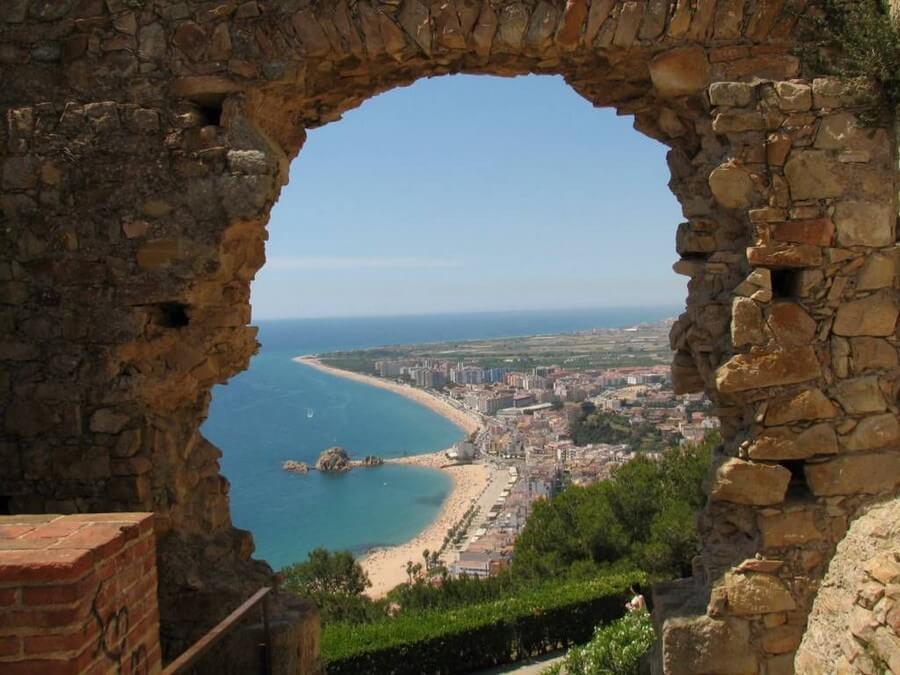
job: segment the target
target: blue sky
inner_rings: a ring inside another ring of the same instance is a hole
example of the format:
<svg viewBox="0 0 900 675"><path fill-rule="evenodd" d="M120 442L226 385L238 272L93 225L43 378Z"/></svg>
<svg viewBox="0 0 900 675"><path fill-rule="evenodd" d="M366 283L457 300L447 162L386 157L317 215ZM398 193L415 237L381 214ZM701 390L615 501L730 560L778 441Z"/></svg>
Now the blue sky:
<svg viewBox="0 0 900 675"><path fill-rule="evenodd" d="M377 96L332 124L310 131L306 145L291 167L290 179L272 213L266 263L252 286L253 318L385 315L475 311L682 305L686 282L670 270L675 258L674 233L682 214L667 185L666 147L633 131L631 117L618 118L611 109L595 109L557 77L533 76L512 79L470 76L433 78Z"/></svg>

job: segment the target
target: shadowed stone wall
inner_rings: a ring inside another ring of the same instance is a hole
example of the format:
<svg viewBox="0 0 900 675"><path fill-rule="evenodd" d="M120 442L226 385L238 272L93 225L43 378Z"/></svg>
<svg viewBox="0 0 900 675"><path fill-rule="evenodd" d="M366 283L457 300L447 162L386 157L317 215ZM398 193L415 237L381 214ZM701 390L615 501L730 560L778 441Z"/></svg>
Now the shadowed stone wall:
<svg viewBox="0 0 900 675"><path fill-rule="evenodd" d="M792 49L804 0L571 0L567 2L490 0L270 1L5 0L0 7L0 207L0 467L0 509L12 512L153 511L157 514L163 647L172 656L271 575L267 565L252 560L252 537L230 525L227 481L219 474L219 451L198 433L213 386L245 368L257 345L250 321L249 282L263 263L267 216L309 128L326 124L373 95L423 77L462 72L509 76L527 73L561 74L586 100L634 116L636 129L668 145L672 187L686 220L676 228L677 271L690 277L686 309L671 332L677 391L706 391L716 405L725 437L709 482L710 502L700 521L704 548L692 580L660 589L661 663L667 673L789 673L819 581L849 522L872 495L894 495L900 483L897 340L895 139L890 118L862 128L857 121L876 101L865 84L807 76Z"/></svg>

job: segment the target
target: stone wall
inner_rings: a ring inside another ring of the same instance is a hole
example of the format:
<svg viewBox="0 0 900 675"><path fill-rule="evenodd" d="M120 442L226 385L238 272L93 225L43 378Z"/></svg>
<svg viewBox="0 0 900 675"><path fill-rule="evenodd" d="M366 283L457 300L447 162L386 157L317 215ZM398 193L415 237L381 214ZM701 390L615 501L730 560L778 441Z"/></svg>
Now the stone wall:
<svg viewBox="0 0 900 675"><path fill-rule="evenodd" d="M872 507L854 522L839 545L814 603L808 629L798 652L796 663L798 672L822 675L832 672L900 673L900 538L900 500L895 499Z"/></svg>
<svg viewBox="0 0 900 675"><path fill-rule="evenodd" d="M683 620L664 633L661 656L669 672L719 672L723 661L742 664L735 672L790 673L818 582L851 520L873 494L895 494L900 478L899 435L896 402L898 381L895 231L896 210L890 118L871 128L862 124L858 115L871 95L864 86L824 79L755 84L714 83L709 89L714 127L732 134L760 128L766 131L757 168L746 162L728 162L710 173L710 186L719 202L746 209L756 237L745 258L753 270L733 291L730 333L734 354L715 370L715 399L727 431L709 486L710 503L701 520L704 548L696 586L710 586L707 606L689 608L698 598L693 594L684 613L705 615L698 621ZM712 636L731 645L727 652L697 653L686 647ZM754 207L748 194L762 184L767 201Z"/></svg>
<svg viewBox="0 0 900 675"><path fill-rule="evenodd" d="M703 550L694 578L659 601L671 614L660 654L668 672L788 672L819 582L850 521L873 495L896 494L900 480L897 341L895 136L891 118L861 128L856 122L878 104L865 84L811 76L794 53L799 14L816 8L804 0L517 0L263 1L6 0L0 7L0 103L6 122L0 134L0 413L0 508L11 512L153 510L158 519L163 639L172 655L270 576L267 565L252 561L252 539L230 525L227 481L219 474L218 451L199 434L211 387L243 369L257 346L250 322L249 282L263 263L267 216L308 129L327 123L381 91L426 77L460 72L502 75L557 73L590 102L634 116L636 129L668 145L671 183L686 220L676 228L677 271L690 277L686 309L672 330L673 377L680 392L705 390L715 403L724 434L701 523Z"/></svg>

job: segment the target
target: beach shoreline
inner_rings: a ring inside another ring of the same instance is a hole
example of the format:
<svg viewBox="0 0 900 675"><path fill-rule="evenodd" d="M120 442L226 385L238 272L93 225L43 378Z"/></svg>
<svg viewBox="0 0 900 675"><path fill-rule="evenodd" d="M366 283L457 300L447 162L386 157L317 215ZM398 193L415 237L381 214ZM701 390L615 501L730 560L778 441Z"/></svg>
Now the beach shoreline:
<svg viewBox="0 0 900 675"><path fill-rule="evenodd" d="M424 406L449 420L468 434L478 431L481 427L481 422L472 415L461 410L425 390L387 380L382 378L337 368L324 364L317 358L313 356L299 356L292 358L295 362L304 364L326 373L390 391L400 395Z"/></svg>
<svg viewBox="0 0 900 675"><path fill-rule="evenodd" d="M441 549L447 531L461 521L467 511L477 500L489 483L491 471L487 465L478 463L454 464L447 458L445 449L437 452L384 459L385 464L412 465L444 472L452 480L452 487L437 516L429 525L410 540L398 545L374 549L362 556L359 561L373 583L365 594L374 599L382 598L394 587L407 581L406 562L423 563L423 550L435 551ZM312 356L299 356L292 360L329 374L391 391L422 405L449 420L468 434L476 433L481 427L480 421L472 415L460 410L443 400L423 390L378 378L328 366Z"/></svg>
<svg viewBox="0 0 900 675"><path fill-rule="evenodd" d="M406 562L423 563L423 550L435 551L441 549L448 530L462 520L469 508L473 505L486 487L490 476L490 468L484 464L450 464L444 451L385 460L385 464L412 465L441 471L450 477L452 484L451 490L444 502L438 515L429 525L412 539L399 545L373 549L358 559L373 584L365 594L374 599L382 598L393 588L407 581Z"/></svg>

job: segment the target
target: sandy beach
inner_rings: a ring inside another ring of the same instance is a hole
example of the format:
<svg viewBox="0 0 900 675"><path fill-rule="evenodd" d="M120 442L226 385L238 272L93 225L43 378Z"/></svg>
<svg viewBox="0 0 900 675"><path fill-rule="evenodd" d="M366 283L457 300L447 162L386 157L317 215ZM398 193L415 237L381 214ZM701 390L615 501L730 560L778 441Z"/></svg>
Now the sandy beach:
<svg viewBox="0 0 900 675"><path fill-rule="evenodd" d="M293 358L295 362L301 363L335 376L356 381L396 393L420 404L443 416L461 428L467 433L471 433L480 429L480 424L476 417L459 409L443 400L421 389L408 385L401 384L381 378L353 372L328 366L312 356L300 356Z"/></svg>
<svg viewBox="0 0 900 675"><path fill-rule="evenodd" d="M450 528L462 519L465 513L483 492L488 483L491 472L488 466L481 464L450 465L444 451L427 454L385 459L385 463L414 465L443 471L453 480L453 487L438 516L428 527L411 540L401 545L373 550L359 560L373 584L366 594L374 598L383 597L388 591L407 580L406 561L423 562L422 552L438 550L442 546L445 535ZM416 402L447 418L467 433L475 432L481 427L477 418L420 389L369 376L327 366L313 357L303 356L293 360L331 374L395 392Z"/></svg>
<svg viewBox="0 0 900 675"><path fill-rule="evenodd" d="M442 451L423 455L385 460L389 463L417 465L442 470L453 480L453 488L445 501L437 518L413 539L401 545L373 550L359 560L373 584L367 593L371 598L380 598L396 586L407 581L406 562L423 563L422 553L426 549L433 551L441 548L446 532L460 520L486 487L490 473L489 467L481 464L447 465L447 458Z"/></svg>

